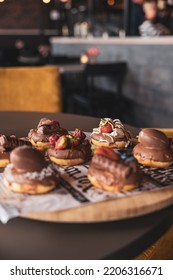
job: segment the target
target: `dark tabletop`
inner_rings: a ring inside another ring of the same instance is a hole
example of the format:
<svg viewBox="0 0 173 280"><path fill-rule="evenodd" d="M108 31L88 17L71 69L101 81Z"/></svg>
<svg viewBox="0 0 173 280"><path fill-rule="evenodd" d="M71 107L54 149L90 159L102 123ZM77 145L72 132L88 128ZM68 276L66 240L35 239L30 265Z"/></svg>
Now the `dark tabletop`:
<svg viewBox="0 0 173 280"><path fill-rule="evenodd" d="M11 220L6 224L0 224L0 259L90 259L131 259L150 245L172 224L173 218L173 206L163 210L147 215L120 221L110 222L86 223L58 223L38 221L22 218L15 218ZM0 112L0 133L9 134L15 134L18 136L26 136L29 130L36 127L41 117L48 117L59 120L60 124L69 130L79 127L86 131L91 131L92 127L97 127L99 120L96 118L63 114L31 113L24 112L20 113Z"/></svg>

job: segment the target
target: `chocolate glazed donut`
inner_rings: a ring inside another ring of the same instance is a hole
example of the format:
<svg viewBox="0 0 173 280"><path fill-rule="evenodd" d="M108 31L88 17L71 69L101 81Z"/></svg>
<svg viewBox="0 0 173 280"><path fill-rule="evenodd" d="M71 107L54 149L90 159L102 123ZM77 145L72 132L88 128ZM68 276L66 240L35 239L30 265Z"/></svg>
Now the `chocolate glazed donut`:
<svg viewBox="0 0 173 280"><path fill-rule="evenodd" d="M88 177L91 183L95 186L104 190L114 192L130 191L138 186L141 180L141 176L140 171L135 158L130 154L125 158L122 158L117 151L111 150L110 148L100 147L102 148L97 148L89 166L88 173Z"/></svg>
<svg viewBox="0 0 173 280"><path fill-rule="evenodd" d="M3 174L5 183L8 188L15 192L21 193L34 194L46 193L56 188L59 181L59 175L58 168L55 164L51 164L47 162L42 154L37 150L31 147L26 146L22 146L15 149L11 152L10 159L11 163L5 169Z"/></svg>
<svg viewBox="0 0 173 280"><path fill-rule="evenodd" d="M10 154L13 149L20 146L25 145L31 146L31 143L28 141L21 139L17 138L16 136L12 136L0 135L0 167L6 167L10 160Z"/></svg>
<svg viewBox="0 0 173 280"><path fill-rule="evenodd" d="M173 153L169 145L169 141L166 135L162 132L158 130L150 128L145 128L147 129L142 129L139 134L139 143L134 147L133 152L134 157L138 160L139 163L148 166L159 168L165 168L170 166L173 162Z"/></svg>

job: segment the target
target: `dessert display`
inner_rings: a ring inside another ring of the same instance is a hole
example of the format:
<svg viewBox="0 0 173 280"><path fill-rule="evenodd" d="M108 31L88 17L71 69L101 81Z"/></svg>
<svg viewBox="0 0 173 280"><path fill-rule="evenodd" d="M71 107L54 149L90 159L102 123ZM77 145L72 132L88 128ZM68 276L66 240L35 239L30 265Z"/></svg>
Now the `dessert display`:
<svg viewBox="0 0 173 280"><path fill-rule="evenodd" d="M166 168L173 164L173 152L170 146L169 140L166 135L162 132L158 130L149 128L145 128L140 131L138 141L140 142L134 147L133 152L134 156L140 164L153 167L160 168Z"/></svg>
<svg viewBox="0 0 173 280"><path fill-rule="evenodd" d="M54 120L51 120L46 118L42 118L39 123L36 129L31 129L28 134L28 137L33 146L39 147L45 149L49 147L50 146L49 139L50 136L55 135L60 136L68 133L67 130L61 127L58 121Z"/></svg>
<svg viewBox="0 0 173 280"><path fill-rule="evenodd" d="M10 158L10 154L13 149L19 146L26 145L31 146L31 143L28 141L23 140L18 138L17 137L12 135L13 136L7 136L3 134L1 134L0 137L0 167L5 167L9 162Z"/></svg>
<svg viewBox="0 0 173 280"><path fill-rule="evenodd" d="M99 128L94 128L92 133L91 136L91 142L96 146L114 148L122 148L127 147L130 142L131 138L132 138L130 133L124 126L119 119L115 119L113 120L110 118L102 118L99 124Z"/></svg>
<svg viewBox="0 0 173 280"><path fill-rule="evenodd" d="M53 136L49 138L49 139L51 146L47 151L47 155L49 156L50 160L60 165L78 165L83 163L90 159L91 155L91 148L90 144L83 131L79 129L77 129L71 134L63 135L59 137L53 135Z"/></svg>
<svg viewBox="0 0 173 280"><path fill-rule="evenodd" d="M88 177L91 183L95 186L104 190L114 192L122 192L131 190L135 188L139 185L141 176L136 159L129 153L126 158L121 157L119 152L109 148L103 147L98 147L95 151L94 155L89 166L88 173Z"/></svg>
<svg viewBox="0 0 173 280"><path fill-rule="evenodd" d="M51 164L46 161L44 157L37 149L27 146L22 146L17 148L16 148L11 152L10 157L10 163L5 169L3 174L4 178L4 182L7 187L11 190L18 193L37 194L46 193L56 188L59 181L59 177L58 168L55 164L51 163Z"/></svg>

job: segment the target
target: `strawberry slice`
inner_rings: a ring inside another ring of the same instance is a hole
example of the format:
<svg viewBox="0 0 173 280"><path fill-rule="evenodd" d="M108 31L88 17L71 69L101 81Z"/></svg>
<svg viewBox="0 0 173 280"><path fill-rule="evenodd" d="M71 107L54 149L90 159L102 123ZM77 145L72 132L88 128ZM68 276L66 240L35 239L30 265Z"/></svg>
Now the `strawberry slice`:
<svg viewBox="0 0 173 280"><path fill-rule="evenodd" d="M111 133L113 131L112 126L110 123L106 123L105 125L100 128L100 131L103 133Z"/></svg>
<svg viewBox="0 0 173 280"><path fill-rule="evenodd" d="M58 135L54 134L50 136L49 139L49 143L54 146L55 146L56 143L59 138Z"/></svg>
<svg viewBox="0 0 173 280"><path fill-rule="evenodd" d="M66 149L69 145L68 138L64 135L60 137L59 138L56 143L55 145L55 149L57 149L61 150Z"/></svg>
<svg viewBox="0 0 173 280"><path fill-rule="evenodd" d="M107 157L113 160L119 161L120 159L120 155L116 152L110 148L102 147L100 147L95 150L95 154L102 155Z"/></svg>

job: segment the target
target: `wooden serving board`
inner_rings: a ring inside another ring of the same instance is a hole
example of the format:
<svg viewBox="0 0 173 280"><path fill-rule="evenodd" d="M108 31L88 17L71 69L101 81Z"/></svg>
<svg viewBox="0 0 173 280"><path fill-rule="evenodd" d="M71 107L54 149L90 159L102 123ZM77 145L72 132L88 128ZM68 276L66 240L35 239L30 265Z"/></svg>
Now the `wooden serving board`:
<svg viewBox="0 0 173 280"><path fill-rule="evenodd" d="M167 207L173 204L173 185L163 189L150 192L143 193L138 195L105 201L100 202L96 203L92 203L88 205L70 209L63 211L46 212L32 213L22 215L22 217L39 220L45 221L58 222L71 222L76 223L95 222L112 221L130 218L139 216L157 211Z"/></svg>
<svg viewBox="0 0 173 280"><path fill-rule="evenodd" d="M173 204L173 180L168 185L155 190L151 191L144 192L137 194L116 199L110 199L105 201L87 204L82 206L61 211L47 212L31 213L22 215L22 217L39 220L57 222L69 222L78 223L95 222L112 221L130 218L139 216L154 212L160 210L169 206ZM133 135L138 134L139 130L135 128L127 127L132 131ZM164 131L168 132L168 136L173 133L173 129L169 129L169 131L165 130Z"/></svg>

